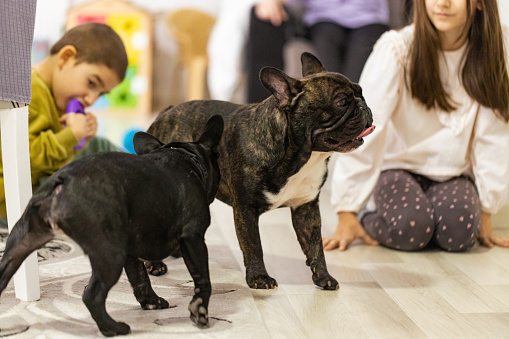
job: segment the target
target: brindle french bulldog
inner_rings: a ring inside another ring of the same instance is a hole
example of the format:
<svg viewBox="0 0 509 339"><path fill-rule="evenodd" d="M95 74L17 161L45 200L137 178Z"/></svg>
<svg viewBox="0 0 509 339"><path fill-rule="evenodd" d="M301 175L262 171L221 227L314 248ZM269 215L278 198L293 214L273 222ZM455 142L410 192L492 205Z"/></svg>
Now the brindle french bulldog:
<svg viewBox="0 0 509 339"><path fill-rule="evenodd" d="M175 142L164 145L151 135L140 131L134 135L134 147L139 156L120 152L107 152L91 155L72 162L53 174L33 196L20 219L13 228L8 238L0 265L0 293L5 289L10 279L28 255L54 237L54 231L59 228L80 245L89 258L92 270L91 279L83 294L83 300L100 330L106 336L130 333L130 326L110 318L105 307L105 301L110 289L119 279L124 268L137 300L144 309L160 309L169 307L169 303L153 291L145 266L139 258L150 260L162 260L180 247L186 265L195 283L194 295L188 307L192 320L200 327L208 327L208 305L211 292L207 248L203 237L210 223L209 205L214 199L220 180L217 149L223 130L223 118L215 116L202 126L203 133L197 142Z"/></svg>
<svg viewBox="0 0 509 339"><path fill-rule="evenodd" d="M275 288L277 281L268 275L264 264L258 221L262 213L280 207L290 207L293 225L302 249L307 258L306 263L311 268L313 281L316 285L328 290L335 290L339 288L338 282L328 273L324 256L321 237L321 221L318 201L320 190L326 180L328 159L333 152L350 152L363 144L363 137L373 132L372 115L362 95L361 87L340 74L327 71L316 57L309 53L303 53L301 57L304 79L297 80L274 68L266 67L260 71L260 80L273 95L259 104L240 105L228 102L210 100L192 101L168 108L160 113L147 131L166 142L174 140L190 140L195 139L210 115L221 114L225 120L225 131L219 147L221 178L217 198L233 207L236 232L244 257L247 284L252 288Z"/></svg>

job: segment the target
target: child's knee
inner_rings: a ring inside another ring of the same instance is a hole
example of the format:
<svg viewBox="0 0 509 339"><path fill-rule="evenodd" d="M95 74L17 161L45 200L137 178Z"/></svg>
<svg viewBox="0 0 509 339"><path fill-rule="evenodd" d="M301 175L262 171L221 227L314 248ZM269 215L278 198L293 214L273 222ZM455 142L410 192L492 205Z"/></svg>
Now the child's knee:
<svg viewBox="0 0 509 339"><path fill-rule="evenodd" d="M413 213L409 215L402 213L395 216L387 217L377 216L369 220L369 216L364 219L365 228L371 236L385 246L390 248L407 251L412 251L419 250L425 247L432 237L434 228L434 221L425 213Z"/></svg>
<svg viewBox="0 0 509 339"><path fill-rule="evenodd" d="M451 252L465 251L473 247L475 244L480 232L480 216L475 212L467 211L467 213L459 215L457 213L443 214L436 227L435 236L435 240L438 246L444 250Z"/></svg>
<svg viewBox="0 0 509 339"><path fill-rule="evenodd" d="M395 249L407 251L415 251L423 249L429 242L432 238L434 230L433 224L433 220L422 219L414 218L414 219L399 223L390 229L389 233L389 237L387 242L387 246Z"/></svg>
<svg viewBox="0 0 509 339"><path fill-rule="evenodd" d="M477 238L479 234L479 228L473 228L469 230L460 230L455 232L451 232L437 231L435 238L436 244L442 249L449 252L458 252L465 251L471 249L475 245Z"/></svg>

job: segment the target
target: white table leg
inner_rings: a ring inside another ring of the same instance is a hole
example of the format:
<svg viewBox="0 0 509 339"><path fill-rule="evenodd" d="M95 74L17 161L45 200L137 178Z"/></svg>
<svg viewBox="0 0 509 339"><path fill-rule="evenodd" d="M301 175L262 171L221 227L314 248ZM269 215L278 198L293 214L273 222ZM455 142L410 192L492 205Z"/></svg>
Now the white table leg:
<svg viewBox="0 0 509 339"><path fill-rule="evenodd" d="M7 214L9 232L21 216L32 195L29 153L28 130L28 107L21 107L12 109L0 109L0 117L3 167ZM25 261L14 276L15 293L17 298L27 301L32 301L40 299L39 273L38 270L37 253L33 252Z"/></svg>

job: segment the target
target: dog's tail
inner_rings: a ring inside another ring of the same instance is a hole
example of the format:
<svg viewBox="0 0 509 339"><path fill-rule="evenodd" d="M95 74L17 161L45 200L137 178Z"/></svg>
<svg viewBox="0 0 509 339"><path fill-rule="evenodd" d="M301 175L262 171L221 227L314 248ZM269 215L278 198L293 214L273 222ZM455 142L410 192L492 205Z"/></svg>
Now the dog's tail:
<svg viewBox="0 0 509 339"><path fill-rule="evenodd" d="M51 203L51 198L53 192L61 185L62 181L58 178L43 186L40 191L33 196L20 219L13 228L7 240L5 248L0 264L0 294L1 294L14 274L19 268L25 259L34 251L42 246L54 237L51 225L44 216L47 213Z"/></svg>

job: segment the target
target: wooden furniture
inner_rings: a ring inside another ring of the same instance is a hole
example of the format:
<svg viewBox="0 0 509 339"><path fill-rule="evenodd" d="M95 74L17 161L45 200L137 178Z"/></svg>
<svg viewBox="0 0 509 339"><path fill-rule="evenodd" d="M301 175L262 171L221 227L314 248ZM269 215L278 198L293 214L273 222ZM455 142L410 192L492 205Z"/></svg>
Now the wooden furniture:
<svg viewBox="0 0 509 339"><path fill-rule="evenodd" d="M28 128L28 106L26 106L30 101L31 80L30 75L30 53L33 37L36 9L36 0L30 0L22 2L0 1L0 34L1 38L0 49L0 83L0 119L2 148L1 152L4 184L5 193L9 233L20 218L32 195L29 149ZM17 298L26 301L32 301L40 299L39 274L38 270L37 253L33 253L27 257L14 276L15 293Z"/></svg>
<svg viewBox="0 0 509 339"><path fill-rule="evenodd" d="M210 33L215 23L215 18L203 12L192 9L180 9L168 14L166 21L169 28L178 43L179 49L179 61L184 67L187 73L186 82L186 92L185 101L203 99L206 97L206 78L208 61L207 50L207 45Z"/></svg>

